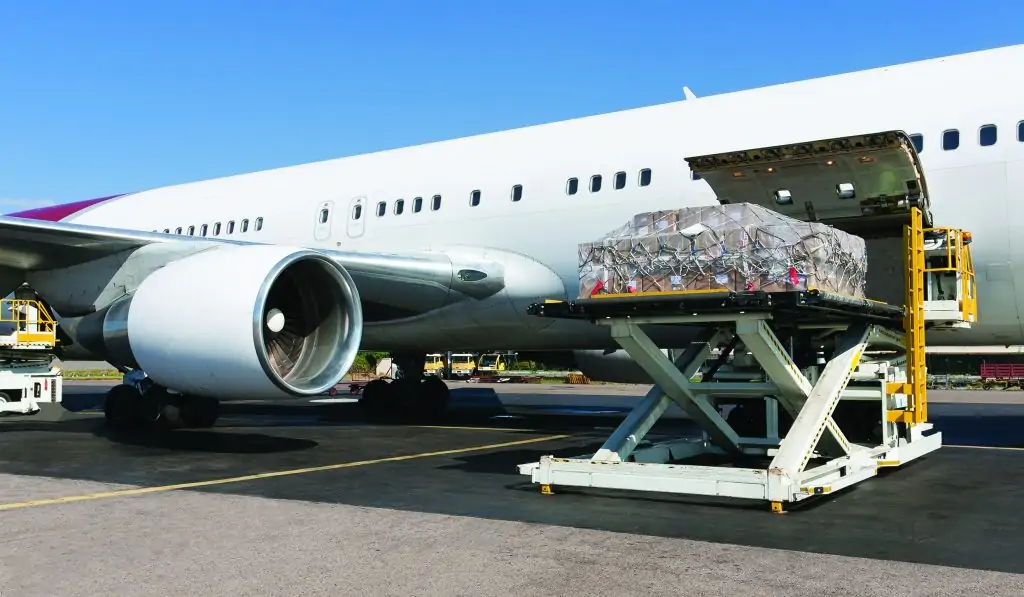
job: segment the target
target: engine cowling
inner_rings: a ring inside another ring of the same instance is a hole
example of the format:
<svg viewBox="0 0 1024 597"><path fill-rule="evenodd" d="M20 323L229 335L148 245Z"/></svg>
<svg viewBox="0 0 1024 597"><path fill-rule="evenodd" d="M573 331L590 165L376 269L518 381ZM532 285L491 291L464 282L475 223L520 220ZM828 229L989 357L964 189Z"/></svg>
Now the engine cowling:
<svg viewBox="0 0 1024 597"><path fill-rule="evenodd" d="M82 319L75 328L75 340L88 350L104 357L109 362L142 369L155 383L180 392L222 398L250 398L318 395L330 389L348 372L357 354L362 337L362 311L357 289L348 271L328 257L312 250L269 245L222 246L174 261L150 274L133 293Z"/></svg>

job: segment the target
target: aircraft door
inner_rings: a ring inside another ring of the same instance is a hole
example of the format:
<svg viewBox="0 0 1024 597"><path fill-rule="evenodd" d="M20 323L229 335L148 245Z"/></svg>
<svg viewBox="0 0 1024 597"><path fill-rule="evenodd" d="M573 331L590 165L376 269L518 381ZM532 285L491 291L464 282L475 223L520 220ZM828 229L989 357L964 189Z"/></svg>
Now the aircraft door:
<svg viewBox="0 0 1024 597"><path fill-rule="evenodd" d="M321 241L330 239L334 204L333 201L327 201L319 204L317 208L314 235L315 240Z"/></svg>
<svg viewBox="0 0 1024 597"><path fill-rule="evenodd" d="M351 201L349 210L346 218L347 222L347 233L350 238L356 238L362 236L364 229L364 223L366 219L366 201L365 197L357 197Z"/></svg>

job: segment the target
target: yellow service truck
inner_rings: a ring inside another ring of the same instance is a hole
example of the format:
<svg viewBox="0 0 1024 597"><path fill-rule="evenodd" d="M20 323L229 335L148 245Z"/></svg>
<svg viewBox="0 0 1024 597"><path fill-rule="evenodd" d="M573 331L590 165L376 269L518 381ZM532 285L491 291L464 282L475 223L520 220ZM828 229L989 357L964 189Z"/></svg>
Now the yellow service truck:
<svg viewBox="0 0 1024 597"><path fill-rule="evenodd" d="M450 375L454 378L461 378L470 377L475 373L476 365L474 355L470 353L453 353L450 357Z"/></svg>
<svg viewBox="0 0 1024 597"><path fill-rule="evenodd" d="M443 355L436 353L426 355L423 374L425 375L423 376L432 375L442 378L445 376L445 363Z"/></svg>
<svg viewBox="0 0 1024 597"><path fill-rule="evenodd" d="M507 353L498 353L488 353L481 355L477 365L477 370L478 374L493 374L503 372L512 369L516 361L516 355Z"/></svg>

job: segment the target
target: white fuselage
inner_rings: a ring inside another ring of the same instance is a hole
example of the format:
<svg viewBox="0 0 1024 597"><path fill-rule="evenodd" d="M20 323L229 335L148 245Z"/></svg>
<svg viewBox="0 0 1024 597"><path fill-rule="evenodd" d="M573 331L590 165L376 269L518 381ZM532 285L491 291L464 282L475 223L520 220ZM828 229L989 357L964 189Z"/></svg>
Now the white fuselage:
<svg viewBox="0 0 1024 597"><path fill-rule="evenodd" d="M896 129L923 136L922 158L936 224L961 227L973 232L981 321L970 330L929 333L929 344L1024 344L1023 305L1015 286L1024 268L1024 211L1012 205L1024 189L1024 146L1017 132L1024 115L1024 47L1013 47L746 91L369 154L146 191L99 204L64 221L102 226L175 232L220 223L222 237L230 220L236 222L233 236L266 242L350 251L399 252L455 245L494 247L525 254L551 267L563 281L569 299L577 293L577 244L596 239L627 222L635 213L716 203L706 182L692 178L684 157L782 143ZM513 349L592 348L610 345L606 330L587 324L555 322L541 330L523 326L522 333L497 338L482 324L472 345ZM396 327L388 324L369 325L364 333L363 348L395 349L405 345L435 350L476 346L444 346L443 323L425 321ZM979 126L996 124L999 140L989 147L979 144ZM959 130L959 147L943 150L943 131ZM591 193L589 185L593 175L602 175L602 190ZM641 169L652 170L648 187L637 184ZM625 188L614 189L615 173L626 172ZM569 178L579 180L576 194L566 194ZM514 186L522 185L521 200L511 201ZM242 219L250 221L246 234L237 230ZM396 200L404 200L404 213L395 214ZM422 211L413 212L415 198L422 197ZM473 191L480 191L478 206L470 204ZM441 196L440 208L432 209L433 196ZM255 218L262 218L262 230L254 231ZM329 209L326 223L319 220L323 208ZM385 215L376 213L382 201Z"/></svg>

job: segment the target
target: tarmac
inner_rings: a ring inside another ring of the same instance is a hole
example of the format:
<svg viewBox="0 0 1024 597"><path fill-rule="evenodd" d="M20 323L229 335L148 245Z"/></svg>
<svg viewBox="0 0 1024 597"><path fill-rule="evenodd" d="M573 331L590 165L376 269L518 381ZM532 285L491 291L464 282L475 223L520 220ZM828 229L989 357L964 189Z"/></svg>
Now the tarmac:
<svg viewBox="0 0 1024 597"><path fill-rule="evenodd" d="M778 517L759 505L619 492L559 490L554 496L542 495L515 467L548 454L575 456L594 450L644 388L605 386L550 387L456 384L453 415L433 425L389 425L364 422L350 401L268 403L251 400L231 403L214 429L177 432L165 436L111 435L99 412L106 383L66 383L66 414L53 420L11 419L0 424L0 508L5 540L0 547L0 595L137 595L162 594L301 595L514 595L534 593L608 595L790 595L809 592L837 595L1024 595L1024 523L1019 492L1024 478L1024 392L930 392L930 418L944 435L945 447L923 459ZM564 405L568 397L603 397L595 408L528 406L547 394ZM694 432L686 421L674 421L654 434Z"/></svg>

